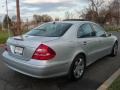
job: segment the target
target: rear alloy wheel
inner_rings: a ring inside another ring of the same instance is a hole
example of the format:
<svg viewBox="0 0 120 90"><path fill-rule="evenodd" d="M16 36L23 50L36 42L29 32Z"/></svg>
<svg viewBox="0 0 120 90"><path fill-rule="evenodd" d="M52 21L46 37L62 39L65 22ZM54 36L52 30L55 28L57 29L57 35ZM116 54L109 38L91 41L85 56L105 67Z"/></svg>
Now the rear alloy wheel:
<svg viewBox="0 0 120 90"><path fill-rule="evenodd" d="M80 79L83 75L85 70L85 59L83 55L80 55L76 57L73 62L71 68L69 75L69 78L72 80L76 80Z"/></svg>
<svg viewBox="0 0 120 90"><path fill-rule="evenodd" d="M115 43L112 50L111 56L116 56L118 52L118 45L119 44Z"/></svg>

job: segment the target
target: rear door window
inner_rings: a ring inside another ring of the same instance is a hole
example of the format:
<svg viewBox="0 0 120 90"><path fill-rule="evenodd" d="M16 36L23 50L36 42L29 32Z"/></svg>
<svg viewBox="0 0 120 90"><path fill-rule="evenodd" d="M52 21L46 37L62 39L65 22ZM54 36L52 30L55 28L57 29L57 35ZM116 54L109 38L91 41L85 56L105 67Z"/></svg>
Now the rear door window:
<svg viewBox="0 0 120 90"><path fill-rule="evenodd" d="M93 30L91 26L89 25L91 24L83 24L79 29L77 35L78 38L83 38L92 37L93 36L92 33L93 35Z"/></svg>

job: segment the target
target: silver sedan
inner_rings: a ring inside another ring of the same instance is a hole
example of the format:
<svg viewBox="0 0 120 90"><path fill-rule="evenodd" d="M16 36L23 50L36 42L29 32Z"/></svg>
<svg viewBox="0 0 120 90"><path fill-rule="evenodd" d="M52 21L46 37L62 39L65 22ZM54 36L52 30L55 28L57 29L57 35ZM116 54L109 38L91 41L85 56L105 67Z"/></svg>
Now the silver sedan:
<svg viewBox="0 0 120 90"><path fill-rule="evenodd" d="M104 29L99 25L95 23L87 21L62 21L60 22L51 22L43 24L31 30L27 33L23 35L14 37L10 37L7 41L5 51L3 54L4 60L3 60L6 65L13 70L14 70L23 74L38 78L47 78L64 75L68 75L69 78L73 80L77 80L81 78L83 75L85 71L85 67L91 64L97 60L107 55L115 56L117 55L118 45L118 41L117 37L104 31Z"/></svg>

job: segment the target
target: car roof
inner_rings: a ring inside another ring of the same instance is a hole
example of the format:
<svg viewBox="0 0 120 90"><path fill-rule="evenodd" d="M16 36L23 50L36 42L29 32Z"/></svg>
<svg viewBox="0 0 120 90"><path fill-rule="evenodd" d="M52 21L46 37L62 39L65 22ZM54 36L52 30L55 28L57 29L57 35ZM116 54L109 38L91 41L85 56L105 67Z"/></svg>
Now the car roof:
<svg viewBox="0 0 120 90"><path fill-rule="evenodd" d="M72 24L81 23L92 23L89 21L64 21L62 22L69 23L74 23Z"/></svg>
<svg viewBox="0 0 120 90"><path fill-rule="evenodd" d="M53 21L52 24L53 22L60 23L66 23L77 24L80 23L78 24L90 23L94 23L90 21Z"/></svg>

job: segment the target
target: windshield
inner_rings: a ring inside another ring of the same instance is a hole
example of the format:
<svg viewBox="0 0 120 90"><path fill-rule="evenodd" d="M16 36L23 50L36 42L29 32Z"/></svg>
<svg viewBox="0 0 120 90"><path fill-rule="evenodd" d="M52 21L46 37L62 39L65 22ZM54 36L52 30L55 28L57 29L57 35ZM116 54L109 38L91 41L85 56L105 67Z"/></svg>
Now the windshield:
<svg viewBox="0 0 120 90"><path fill-rule="evenodd" d="M28 32L27 35L38 36L52 37L59 37L63 35L72 25L73 24L67 23L45 23L47 24L42 24L42 25Z"/></svg>

